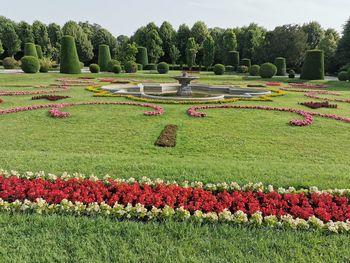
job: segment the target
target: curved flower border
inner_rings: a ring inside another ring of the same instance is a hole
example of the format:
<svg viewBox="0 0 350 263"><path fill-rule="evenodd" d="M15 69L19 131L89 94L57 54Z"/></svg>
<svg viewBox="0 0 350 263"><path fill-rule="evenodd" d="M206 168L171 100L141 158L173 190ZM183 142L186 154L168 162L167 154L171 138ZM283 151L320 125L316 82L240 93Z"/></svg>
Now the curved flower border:
<svg viewBox="0 0 350 263"><path fill-rule="evenodd" d="M340 116L332 114L326 114L315 112L309 112L297 109L289 108L281 108L266 106L259 106L237 105L206 105L202 106L192 106L187 110L187 114L192 117L205 117L208 115L204 112L200 112L197 110L204 109L253 109L257 110L278 111L295 113L305 118L302 120L292 120L288 123L293 126L307 126L313 124L313 116L316 116L350 123L350 118Z"/></svg>
<svg viewBox="0 0 350 263"><path fill-rule="evenodd" d="M64 85L57 85L56 87L57 89L52 90L48 90L30 91L0 91L0 96L14 96L31 95L44 94L49 93L53 93L62 92L70 90L70 89L68 86ZM34 88L48 88L45 86L38 86Z"/></svg>

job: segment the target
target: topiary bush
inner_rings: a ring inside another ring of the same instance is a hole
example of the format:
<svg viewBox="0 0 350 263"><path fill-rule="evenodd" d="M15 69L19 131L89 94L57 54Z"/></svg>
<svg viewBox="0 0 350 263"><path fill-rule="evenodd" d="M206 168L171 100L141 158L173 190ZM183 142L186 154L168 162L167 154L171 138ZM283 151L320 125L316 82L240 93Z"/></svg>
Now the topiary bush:
<svg viewBox="0 0 350 263"><path fill-rule="evenodd" d="M110 49L108 45L100 45L99 48L98 60L98 64L102 72L103 71L110 71L109 64L111 60L111 58Z"/></svg>
<svg viewBox="0 0 350 263"><path fill-rule="evenodd" d="M252 65L249 70L249 74L252 76L259 76L260 70L260 66L258 65Z"/></svg>
<svg viewBox="0 0 350 263"><path fill-rule="evenodd" d="M324 52L321 50L310 50L308 51L307 51L305 60L302 69L300 78L306 80L317 80L324 79L324 74L325 70L324 63Z"/></svg>
<svg viewBox="0 0 350 263"><path fill-rule="evenodd" d="M120 65L114 65L112 71L113 73L117 74L121 73L122 69Z"/></svg>
<svg viewBox="0 0 350 263"><path fill-rule="evenodd" d="M129 61L127 62L126 62L124 66L126 74L127 73L136 73L137 71L137 64L133 61Z"/></svg>
<svg viewBox="0 0 350 263"><path fill-rule="evenodd" d="M276 75L279 76L285 76L286 74L286 59L282 57L277 57L274 64L275 64L277 68L277 72Z"/></svg>
<svg viewBox="0 0 350 263"><path fill-rule="evenodd" d="M143 65L138 63L137 64L137 70L139 71L143 70Z"/></svg>
<svg viewBox="0 0 350 263"><path fill-rule="evenodd" d="M242 60L240 65L242 66L245 66L249 68L251 67L251 60L247 58L245 58L243 59Z"/></svg>
<svg viewBox="0 0 350 263"><path fill-rule="evenodd" d="M24 48L24 56L32 56L38 58L38 56L35 44L33 43L25 43Z"/></svg>
<svg viewBox="0 0 350 263"><path fill-rule="evenodd" d="M47 73L52 66L53 64L52 60L49 58L43 58L39 60L40 66L40 70L38 70L42 73Z"/></svg>
<svg viewBox="0 0 350 263"><path fill-rule="evenodd" d="M290 70L288 76L290 79L294 79L295 78L295 74L296 74L294 70Z"/></svg>
<svg viewBox="0 0 350 263"><path fill-rule="evenodd" d="M40 66L40 64L38 58L33 56L23 56L21 60L21 69L26 73L35 73L39 72Z"/></svg>
<svg viewBox="0 0 350 263"><path fill-rule="evenodd" d="M90 64L89 68L91 73L99 73L100 71L100 66L97 64Z"/></svg>
<svg viewBox="0 0 350 263"><path fill-rule="evenodd" d="M4 69L14 69L18 66L18 62L12 57L7 57L3 59L3 65Z"/></svg>
<svg viewBox="0 0 350 263"><path fill-rule="evenodd" d="M221 64L216 64L213 69L213 70L216 76L217 75L223 75L225 72L225 66Z"/></svg>
<svg viewBox="0 0 350 263"><path fill-rule="evenodd" d="M42 59L43 58L43 54L42 49L40 45L35 45L37 53L39 59Z"/></svg>
<svg viewBox="0 0 350 263"><path fill-rule="evenodd" d="M240 73L244 73L244 74L249 72L249 68L247 66L241 65L242 66L238 66L237 72Z"/></svg>
<svg viewBox="0 0 350 263"><path fill-rule="evenodd" d="M108 72L113 72L114 66L119 65L120 67L120 62L117 60L110 60L108 63Z"/></svg>
<svg viewBox="0 0 350 263"><path fill-rule="evenodd" d="M157 65L157 70L159 74L164 74L168 73L169 69L169 65L165 62L162 62Z"/></svg>
<svg viewBox="0 0 350 263"><path fill-rule="evenodd" d="M148 65L148 55L147 48L143 47L137 47L138 51L136 55L136 61L137 63L142 65L143 67L147 65Z"/></svg>
<svg viewBox="0 0 350 263"><path fill-rule="evenodd" d="M277 67L274 64L270 63L265 63L261 65L260 69L260 73L259 73L262 78L271 78L276 75L277 71Z"/></svg>
<svg viewBox="0 0 350 263"><path fill-rule="evenodd" d="M148 64L143 68L146 70L157 70L157 65L155 64Z"/></svg>
<svg viewBox="0 0 350 263"><path fill-rule="evenodd" d="M74 39L72 36L71 36L66 35L62 37L61 44L61 49L60 56L61 60L60 65L60 71L61 73L72 74L80 74L81 70L80 63Z"/></svg>
<svg viewBox="0 0 350 263"><path fill-rule="evenodd" d="M79 62L80 68L81 69L85 68L84 67L84 63L83 62Z"/></svg>
<svg viewBox="0 0 350 263"><path fill-rule="evenodd" d="M240 56L238 51L230 51L228 54L227 61L227 65L230 65L234 67L234 70L238 70L237 69L239 65L240 60Z"/></svg>
<svg viewBox="0 0 350 263"><path fill-rule="evenodd" d="M350 80L350 67L347 72L348 74L348 80Z"/></svg>
<svg viewBox="0 0 350 263"><path fill-rule="evenodd" d="M342 71L338 73L338 77L339 81L347 81L348 79L348 72L344 71Z"/></svg>
<svg viewBox="0 0 350 263"><path fill-rule="evenodd" d="M225 66L225 70L226 72L230 72L231 73L235 71L235 67L234 66L228 65L229 66Z"/></svg>

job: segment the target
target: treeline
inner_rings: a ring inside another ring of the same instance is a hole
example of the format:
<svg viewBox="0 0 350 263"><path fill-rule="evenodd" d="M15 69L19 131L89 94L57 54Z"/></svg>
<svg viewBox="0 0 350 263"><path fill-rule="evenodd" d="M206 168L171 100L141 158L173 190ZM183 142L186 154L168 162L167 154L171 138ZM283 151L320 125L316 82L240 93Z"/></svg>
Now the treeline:
<svg viewBox="0 0 350 263"><path fill-rule="evenodd" d="M251 24L245 27L237 28L208 28L204 22L196 22L191 28L183 23L177 30L168 22L161 23L160 27L153 23L141 27L130 37L122 35L115 37L109 31L97 24L69 21L62 27L57 24L53 23L47 25L39 21L29 24L23 21L18 23L4 17L0 17L0 53L3 53L1 57L13 56L17 58L22 58L25 43L31 42L41 46L44 56L59 61L60 48L62 36L67 35L74 36L80 61L86 64L96 63L99 46L104 43L110 47L112 58L122 62L133 60L137 52L137 48L141 46L146 48L149 63L157 63L161 61L174 64L180 64L210 66L218 63L228 65L229 53L233 51L238 51L241 58L250 58L254 64L261 64L265 62L273 62L277 56L286 58L288 68L299 69L305 57L306 51L312 49L319 49L324 50L326 69L330 73L335 72L350 62L350 19L345 25L342 37L333 29L323 29L317 21L301 25L287 25L279 26L270 31L256 24Z"/></svg>

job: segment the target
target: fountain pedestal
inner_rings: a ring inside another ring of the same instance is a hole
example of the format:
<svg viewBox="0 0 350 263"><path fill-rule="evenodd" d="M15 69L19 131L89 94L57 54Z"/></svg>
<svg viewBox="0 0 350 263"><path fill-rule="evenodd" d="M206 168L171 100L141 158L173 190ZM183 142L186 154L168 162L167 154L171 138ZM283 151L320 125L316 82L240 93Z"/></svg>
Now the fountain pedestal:
<svg viewBox="0 0 350 263"><path fill-rule="evenodd" d="M179 82L180 86L177 91L177 95L182 96L191 96L192 94L192 90L190 85L191 81L192 81L199 78L200 77L190 76L185 72L184 71L182 76L173 77Z"/></svg>

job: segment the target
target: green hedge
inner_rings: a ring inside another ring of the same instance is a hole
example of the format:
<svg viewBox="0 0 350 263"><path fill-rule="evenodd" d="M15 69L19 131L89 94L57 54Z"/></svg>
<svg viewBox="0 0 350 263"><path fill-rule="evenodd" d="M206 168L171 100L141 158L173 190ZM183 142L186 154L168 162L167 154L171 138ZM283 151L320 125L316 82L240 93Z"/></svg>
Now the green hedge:
<svg viewBox="0 0 350 263"><path fill-rule="evenodd" d="M227 65L233 66L236 71L239 65L240 59L240 57L239 52L235 51L230 51L228 54L227 61Z"/></svg>
<svg viewBox="0 0 350 263"><path fill-rule="evenodd" d="M271 78L276 75L277 71L277 67L274 64L270 63L265 63L261 65L260 70L260 76L263 78Z"/></svg>
<svg viewBox="0 0 350 263"><path fill-rule="evenodd" d="M109 61L108 66L108 72L114 72L114 67L118 65L120 66L120 62L117 60L113 60L113 59Z"/></svg>
<svg viewBox="0 0 350 263"><path fill-rule="evenodd" d="M277 57L274 64L275 64L277 68L277 72L276 75L279 76L285 76L286 74L286 59L282 57Z"/></svg>
<svg viewBox="0 0 350 263"><path fill-rule="evenodd" d="M21 69L26 73L35 73L39 72L40 66L40 64L38 58L34 56L23 56L21 60Z"/></svg>
<svg viewBox="0 0 350 263"><path fill-rule="evenodd" d="M350 80L350 67L347 72L348 74L348 80Z"/></svg>
<svg viewBox="0 0 350 263"><path fill-rule="evenodd" d="M324 54L322 50L310 50L308 51L307 51L305 60L302 69L300 78L306 80L319 80L324 79L324 73L325 69L324 64Z"/></svg>
<svg viewBox="0 0 350 263"><path fill-rule="evenodd" d="M294 70L290 70L288 76L290 79L294 79L295 78L295 74L296 74Z"/></svg>
<svg viewBox="0 0 350 263"><path fill-rule="evenodd" d="M18 61L16 60L12 57L8 57L4 58L2 63L5 70L6 69L15 69L18 65Z"/></svg>
<svg viewBox="0 0 350 263"><path fill-rule="evenodd" d="M112 69L112 72L116 74L117 74L121 73L122 69L120 65L114 65Z"/></svg>
<svg viewBox="0 0 350 263"><path fill-rule="evenodd" d="M146 70L157 70L157 65L155 64L148 64L143 68Z"/></svg>
<svg viewBox="0 0 350 263"><path fill-rule="evenodd" d="M99 47L98 62L99 67L100 65L100 70L103 71L109 71L109 65L108 65L111 60L111 58L110 49L108 45L100 45Z"/></svg>
<svg viewBox="0 0 350 263"><path fill-rule="evenodd" d="M225 72L225 66L221 64L216 64L213 69L213 70L216 76L217 75L223 75Z"/></svg>
<svg viewBox="0 0 350 263"><path fill-rule="evenodd" d="M245 58L243 59L242 60L240 65L242 66L245 66L249 68L251 67L251 60L247 58Z"/></svg>
<svg viewBox="0 0 350 263"><path fill-rule="evenodd" d="M258 65L252 65L249 70L250 75L253 76L259 76L260 70L260 66Z"/></svg>
<svg viewBox="0 0 350 263"><path fill-rule="evenodd" d="M148 53L146 48L144 47L138 47L138 53L136 55L136 62L139 64L143 65L143 67L147 65L148 65Z"/></svg>
<svg viewBox="0 0 350 263"><path fill-rule="evenodd" d="M35 45L37 53L39 59L42 59L43 58L43 54L42 49L40 45Z"/></svg>
<svg viewBox="0 0 350 263"><path fill-rule="evenodd" d="M25 43L24 48L24 56L32 56L38 58L37 50L35 44L33 43Z"/></svg>
<svg viewBox="0 0 350 263"><path fill-rule="evenodd" d="M127 62L126 62L124 66L126 74L127 73L136 73L137 71L137 64L133 61L129 61Z"/></svg>
<svg viewBox="0 0 350 263"><path fill-rule="evenodd" d="M100 71L100 66L97 64L90 64L89 68L91 73L99 73Z"/></svg>
<svg viewBox="0 0 350 263"><path fill-rule="evenodd" d="M159 74L164 74L168 73L169 69L169 65L165 62L162 62L157 65L157 70Z"/></svg>
<svg viewBox="0 0 350 263"><path fill-rule="evenodd" d="M71 36L66 35L62 37L61 44L61 49L60 56L61 60L60 65L60 71L61 73L70 74L80 74L81 72L80 63L75 43L74 38Z"/></svg>

